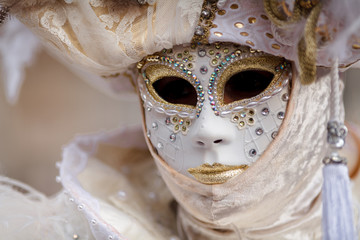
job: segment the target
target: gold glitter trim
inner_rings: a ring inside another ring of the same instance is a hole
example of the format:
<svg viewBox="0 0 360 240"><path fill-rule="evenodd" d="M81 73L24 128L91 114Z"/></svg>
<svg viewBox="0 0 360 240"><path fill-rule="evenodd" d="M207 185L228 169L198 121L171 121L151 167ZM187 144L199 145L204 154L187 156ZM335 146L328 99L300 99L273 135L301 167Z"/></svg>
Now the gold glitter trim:
<svg viewBox="0 0 360 240"><path fill-rule="evenodd" d="M274 76L273 79L267 88L262 92L264 92L274 86L274 85L281 76L283 71L277 71L275 70L277 66L284 62L284 58L273 56L256 56L258 57L253 57L239 60L229 65L223 72L218 80L217 85L217 97L220 108L228 105L224 103L224 90L226 82L235 74L239 73L243 71L254 70L259 70L271 72ZM228 104L238 104L246 99L242 99L231 103Z"/></svg>
<svg viewBox="0 0 360 240"><path fill-rule="evenodd" d="M146 67L145 72L146 76L149 80L149 82L146 86L149 92L154 99L159 102L167 105L174 109L181 107L195 109L195 107L191 105L181 104L174 104L166 101L158 95L152 84L158 80L165 77L177 77L185 80L191 83L190 81L185 78L182 74L170 67L163 65L159 64L155 64Z"/></svg>
<svg viewBox="0 0 360 240"><path fill-rule="evenodd" d="M238 175L245 171L250 166L246 165L232 166L220 164L221 163L215 163L212 165L208 164L204 164L198 167L194 168L190 168L189 167L188 172L196 178L199 182L210 185L217 184L221 184Z"/></svg>
<svg viewBox="0 0 360 240"><path fill-rule="evenodd" d="M217 0L213 3L211 3L206 0L205 0L203 4L201 12L199 21L197 27L201 27L203 31L203 34L199 35L196 34L196 29L194 35L191 42L194 43L209 44L208 39L210 34L210 30L211 28L215 28L215 23L214 25L212 21L214 20L216 14L219 10L217 6ZM209 10L211 15L207 17L202 14L204 10Z"/></svg>

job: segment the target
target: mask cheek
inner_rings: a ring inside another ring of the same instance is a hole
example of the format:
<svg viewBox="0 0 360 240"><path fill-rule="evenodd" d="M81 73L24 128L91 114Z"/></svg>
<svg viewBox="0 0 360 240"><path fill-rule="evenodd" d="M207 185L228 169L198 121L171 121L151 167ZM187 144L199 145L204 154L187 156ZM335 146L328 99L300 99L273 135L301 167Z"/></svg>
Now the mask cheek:
<svg viewBox="0 0 360 240"><path fill-rule="evenodd" d="M184 136L188 133L191 124L191 120L186 118L181 118L177 116L168 116L162 113L157 113L153 108L146 108L145 111L145 124L146 134L149 139L152 146L156 151L158 155L176 171L180 172L183 166L184 153L182 144Z"/></svg>

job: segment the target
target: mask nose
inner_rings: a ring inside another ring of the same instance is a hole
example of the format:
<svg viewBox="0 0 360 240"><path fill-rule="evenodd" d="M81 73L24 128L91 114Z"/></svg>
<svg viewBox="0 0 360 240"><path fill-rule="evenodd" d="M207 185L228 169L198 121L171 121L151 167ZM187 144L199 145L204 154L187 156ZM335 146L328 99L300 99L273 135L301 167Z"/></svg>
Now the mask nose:
<svg viewBox="0 0 360 240"><path fill-rule="evenodd" d="M193 143L195 147L211 149L226 145L230 143L235 137L235 133L236 129L227 121L228 119L217 116L211 111L207 111L203 111L201 116L198 120L199 124L197 128L193 137Z"/></svg>
<svg viewBox="0 0 360 240"><path fill-rule="evenodd" d="M212 148L213 146L215 147L217 145L226 143L226 141L224 141L225 137L219 136L209 137L211 136L202 136L197 138L195 144L199 147L205 147ZM215 139L217 140L214 140Z"/></svg>

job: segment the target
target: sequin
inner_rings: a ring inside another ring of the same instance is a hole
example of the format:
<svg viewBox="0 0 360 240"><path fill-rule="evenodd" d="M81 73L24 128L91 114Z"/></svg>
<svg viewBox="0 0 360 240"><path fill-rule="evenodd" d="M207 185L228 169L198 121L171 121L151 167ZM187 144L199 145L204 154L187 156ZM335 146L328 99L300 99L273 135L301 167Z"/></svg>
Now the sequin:
<svg viewBox="0 0 360 240"><path fill-rule="evenodd" d="M248 17L248 22L251 24L256 23L256 18L254 17L250 17L249 19Z"/></svg>
<svg viewBox="0 0 360 240"><path fill-rule="evenodd" d="M268 38L273 39L274 38L272 34L268 33L265 34Z"/></svg>
<svg viewBox="0 0 360 240"><path fill-rule="evenodd" d="M249 40L247 40L246 43L252 46L255 46L253 42Z"/></svg>
<svg viewBox="0 0 360 240"><path fill-rule="evenodd" d="M233 25L237 28L239 28L239 29L244 27L244 24L240 22L237 22Z"/></svg>
<svg viewBox="0 0 360 240"><path fill-rule="evenodd" d="M155 130L159 129L158 128L158 124L155 122L152 123L152 128Z"/></svg>
<svg viewBox="0 0 360 240"><path fill-rule="evenodd" d="M272 44L272 46L271 44L272 48L279 50L280 49L280 45L276 44Z"/></svg>
<svg viewBox="0 0 360 240"><path fill-rule="evenodd" d="M170 140L171 142L175 142L176 138L176 134L174 133L172 133L169 138L170 138Z"/></svg>

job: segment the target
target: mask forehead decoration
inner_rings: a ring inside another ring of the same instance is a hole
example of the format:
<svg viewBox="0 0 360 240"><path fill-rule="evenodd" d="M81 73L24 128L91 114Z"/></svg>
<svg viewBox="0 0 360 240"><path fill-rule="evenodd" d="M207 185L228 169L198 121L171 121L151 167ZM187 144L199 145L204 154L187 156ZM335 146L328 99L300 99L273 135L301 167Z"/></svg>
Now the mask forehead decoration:
<svg viewBox="0 0 360 240"><path fill-rule="evenodd" d="M229 43L218 43L210 45L191 45L177 46L172 49L165 49L160 52L144 58L137 66L140 73L138 81L140 94L144 105L145 125L147 136L159 156L173 168L180 173L192 177L205 184L217 184L222 183L244 171L261 156L269 144L276 136L285 114L289 97L291 73L290 64L284 58L276 57L248 47L236 45Z"/></svg>

